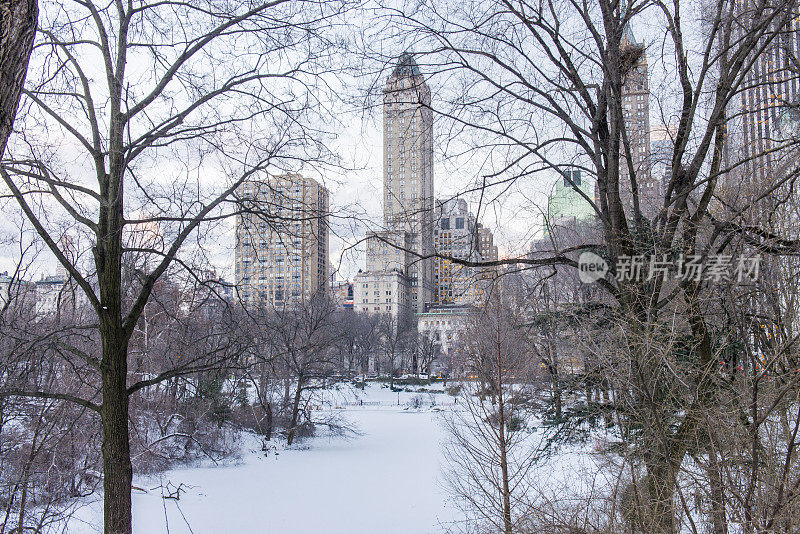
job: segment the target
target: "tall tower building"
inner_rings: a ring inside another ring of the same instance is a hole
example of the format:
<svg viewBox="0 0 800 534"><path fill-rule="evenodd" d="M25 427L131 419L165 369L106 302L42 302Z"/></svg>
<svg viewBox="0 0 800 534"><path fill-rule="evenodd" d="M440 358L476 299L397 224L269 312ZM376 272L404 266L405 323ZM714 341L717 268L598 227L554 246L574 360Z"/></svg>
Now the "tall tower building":
<svg viewBox="0 0 800 534"><path fill-rule="evenodd" d="M242 302L252 306L290 307L307 300L319 291L327 291L329 266L328 190L316 181L296 174L269 177L267 180L249 180L239 188L238 195L247 212L236 217L236 283Z"/></svg>
<svg viewBox="0 0 800 534"><path fill-rule="evenodd" d="M658 203L661 196L660 180L652 178L650 154L649 94L647 57L644 46L637 43L630 27L626 26L622 42L622 48L629 51L633 57L637 57L636 61L627 73L622 90L622 104L625 127L633 163L633 169L638 189L638 196L642 212L645 217L651 217L657 214L659 207ZM629 218L633 213L633 204L631 174L624 151L621 155L620 170L620 191L624 207Z"/></svg>
<svg viewBox="0 0 800 534"><path fill-rule="evenodd" d="M411 54L404 52L387 81L384 92L384 224L388 231L400 234L408 234L412 252L407 271L411 289L410 302L413 311L422 312L426 303L432 302L434 286L433 262L430 258L420 259L433 252L434 189L433 182L433 116L431 108L431 92Z"/></svg>

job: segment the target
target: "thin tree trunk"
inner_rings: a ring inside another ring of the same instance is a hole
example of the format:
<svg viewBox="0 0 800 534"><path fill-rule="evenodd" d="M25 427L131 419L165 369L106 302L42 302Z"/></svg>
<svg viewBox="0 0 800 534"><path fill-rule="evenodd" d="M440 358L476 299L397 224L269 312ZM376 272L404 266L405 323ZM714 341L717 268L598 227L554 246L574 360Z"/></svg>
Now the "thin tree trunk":
<svg viewBox="0 0 800 534"><path fill-rule="evenodd" d="M711 494L712 515L713 534L728 534L726 511L725 508L724 487L718 457L716 450L708 450L709 463L708 470Z"/></svg>
<svg viewBox="0 0 800 534"><path fill-rule="evenodd" d="M498 342L496 355L497 377L496 383L499 418L499 442L502 485L503 522L504 528L504 534L512 534L513 528L511 514L511 500L508 468L507 445L505 435L506 418L503 394L502 390L503 386L502 375L503 371L500 341L498 331ZM494 392L492 396L494 400Z"/></svg>
<svg viewBox="0 0 800 534"><path fill-rule="evenodd" d="M21 493L17 528L16 530L17 534L21 534L25 531L24 522L27 505L28 488L30 479L30 470L36 455L37 447L37 440L42 424L41 420L37 426L32 441L28 459L24 466L21 485ZM44 416L44 407L41 415Z"/></svg>
<svg viewBox="0 0 800 534"><path fill-rule="evenodd" d="M302 378L298 376L298 380L293 403L291 420L287 440L287 445L292 445L295 435L296 427L298 422L299 408L302 390Z"/></svg>
<svg viewBox="0 0 800 534"><path fill-rule="evenodd" d="M265 404L266 418L266 422L265 437L266 441L270 441L272 437L273 429L273 414L272 407L270 402L266 401Z"/></svg>

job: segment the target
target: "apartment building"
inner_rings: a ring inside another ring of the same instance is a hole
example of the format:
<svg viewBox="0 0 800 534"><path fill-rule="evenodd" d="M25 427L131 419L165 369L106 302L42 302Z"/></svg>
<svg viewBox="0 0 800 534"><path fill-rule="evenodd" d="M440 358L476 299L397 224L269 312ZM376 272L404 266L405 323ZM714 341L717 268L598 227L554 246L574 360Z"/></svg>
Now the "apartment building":
<svg viewBox="0 0 800 534"><path fill-rule="evenodd" d="M328 291L329 255L329 229L328 225L329 197L328 189L315 180L295 173L247 180L237 192L246 212L236 217L236 255L235 262L236 284L242 303L252 306L289 307L307 300L320 291Z"/></svg>
<svg viewBox="0 0 800 534"><path fill-rule="evenodd" d="M469 212L468 205L464 199L454 198L438 204L436 214L436 227L434 231L434 246L438 254L434 264L435 304L456 304L463 305L475 303L483 293L484 289L483 279L484 269L480 267L466 266L452 260L463 260L481 263L485 258L480 254L481 247L480 238L494 240L486 228L479 229L475 216Z"/></svg>
<svg viewBox="0 0 800 534"><path fill-rule="evenodd" d="M354 309L357 311L377 313L386 313L395 317L401 317L411 312L410 289L410 282L405 273L398 269L387 271L371 271L365 272L361 271L354 277L353 290Z"/></svg>

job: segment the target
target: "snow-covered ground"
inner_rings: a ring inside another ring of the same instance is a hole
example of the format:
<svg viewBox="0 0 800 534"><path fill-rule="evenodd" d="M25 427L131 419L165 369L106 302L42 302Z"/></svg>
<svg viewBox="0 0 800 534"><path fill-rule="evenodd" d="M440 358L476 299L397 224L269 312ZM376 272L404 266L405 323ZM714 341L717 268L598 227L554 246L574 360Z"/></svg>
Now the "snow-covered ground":
<svg viewBox="0 0 800 534"><path fill-rule="evenodd" d="M245 440L241 462L171 470L156 478L138 479L134 483L148 492L133 492L134 532L138 534L218 534L223 533L252 534L347 534L440 533L447 530L447 524L458 519L459 514L441 487L441 441L445 436L432 402L439 406L452 403L452 397L442 394L394 393L374 383L362 395L365 406L332 398L332 404L340 406L344 415L357 426L362 434L349 440L320 437L305 441L295 448L264 455L256 439ZM70 526L69 532L84 534L101 532L102 505L95 501L79 511ZM169 482L173 488L183 484L186 489L179 500L163 499L160 489L150 489ZM423 402L422 410L409 410L407 404L415 397Z"/></svg>

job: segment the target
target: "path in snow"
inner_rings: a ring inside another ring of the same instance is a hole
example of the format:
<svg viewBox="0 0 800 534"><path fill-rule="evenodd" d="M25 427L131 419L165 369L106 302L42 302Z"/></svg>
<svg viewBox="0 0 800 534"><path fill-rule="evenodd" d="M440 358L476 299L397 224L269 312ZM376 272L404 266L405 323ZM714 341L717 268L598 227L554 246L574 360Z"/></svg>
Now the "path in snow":
<svg viewBox="0 0 800 534"><path fill-rule="evenodd" d="M134 533L139 534L167 533L164 504L171 534L377 534L413 534L440 533L446 530L446 523L458 518L458 512L446 503L446 495L440 484L440 441L444 435L435 412L409 412L400 408L384 407L378 409L356 408L345 412L364 434L349 441L320 438L308 441L308 450L286 450L266 458L258 450L246 454L241 465L178 469L164 473L164 481L192 486L178 501L162 500L158 492L133 495ZM101 505L95 503L80 513L86 522L80 527L73 522L70 532L91 533L100 531ZM375 396L387 402L389 392L374 391ZM192 529L181 516L181 510Z"/></svg>

